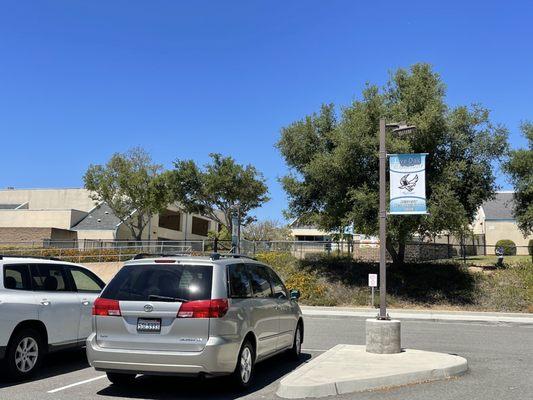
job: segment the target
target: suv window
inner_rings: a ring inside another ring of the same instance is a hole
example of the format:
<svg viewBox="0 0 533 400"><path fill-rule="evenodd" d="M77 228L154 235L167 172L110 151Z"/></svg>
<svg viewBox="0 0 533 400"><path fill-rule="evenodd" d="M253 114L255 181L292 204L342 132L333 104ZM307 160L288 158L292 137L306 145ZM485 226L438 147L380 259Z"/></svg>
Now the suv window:
<svg viewBox="0 0 533 400"><path fill-rule="evenodd" d="M110 282L101 295L104 298L125 301L179 301L179 299L192 300L203 300L211 298L212 276L212 266L196 265L143 265L136 264L124 266Z"/></svg>
<svg viewBox="0 0 533 400"><path fill-rule="evenodd" d="M271 276L274 295L274 297L280 299L284 298L287 299L289 298L287 289L286 288L282 281L276 273L270 268L268 268L269 271Z"/></svg>
<svg viewBox="0 0 533 400"><path fill-rule="evenodd" d="M24 264L15 264L11 265L4 265L4 275L3 279L5 289L22 290L30 290L32 289L29 271L28 265Z"/></svg>
<svg viewBox="0 0 533 400"><path fill-rule="evenodd" d="M252 290L250 281L250 277L247 271L247 267L243 264L233 264L228 267L229 285L229 297L234 298L247 298L252 297Z"/></svg>
<svg viewBox="0 0 533 400"><path fill-rule="evenodd" d="M102 290L105 285L98 277L91 273L80 268L72 267L68 267L72 276L75 287L78 292L83 292L98 293Z"/></svg>
<svg viewBox="0 0 533 400"><path fill-rule="evenodd" d="M41 291L69 291L65 272L63 266L51 264L32 264L30 267L34 290Z"/></svg>
<svg viewBox="0 0 533 400"><path fill-rule="evenodd" d="M262 297L273 297L269 274L265 267L260 265L254 264L248 264L248 269L250 274L253 297Z"/></svg>

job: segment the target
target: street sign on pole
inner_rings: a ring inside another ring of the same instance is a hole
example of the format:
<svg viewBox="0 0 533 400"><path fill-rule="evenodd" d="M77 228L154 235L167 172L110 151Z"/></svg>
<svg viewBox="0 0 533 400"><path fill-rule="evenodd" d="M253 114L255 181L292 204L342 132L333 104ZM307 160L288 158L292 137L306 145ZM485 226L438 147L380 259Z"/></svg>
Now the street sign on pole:
<svg viewBox="0 0 533 400"><path fill-rule="evenodd" d="M377 287L377 274L369 274L368 277L368 286L371 287Z"/></svg>
<svg viewBox="0 0 533 400"><path fill-rule="evenodd" d="M368 277L368 286L371 287L371 306L374 307L374 297L375 287L377 287L377 274L369 274Z"/></svg>

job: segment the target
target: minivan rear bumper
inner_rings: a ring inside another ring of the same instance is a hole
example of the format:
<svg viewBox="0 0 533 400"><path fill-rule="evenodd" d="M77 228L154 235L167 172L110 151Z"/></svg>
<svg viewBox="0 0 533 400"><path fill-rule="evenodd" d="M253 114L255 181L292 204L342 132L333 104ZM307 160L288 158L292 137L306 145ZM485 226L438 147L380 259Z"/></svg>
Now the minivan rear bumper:
<svg viewBox="0 0 533 400"><path fill-rule="evenodd" d="M96 334L92 333L88 338L86 344L87 357L90 365L99 371L162 375L170 374L175 375L222 375L232 373L235 369L240 348L240 343L219 337L210 337L204 349L199 352L181 352L137 350L106 348L99 346L96 341Z"/></svg>

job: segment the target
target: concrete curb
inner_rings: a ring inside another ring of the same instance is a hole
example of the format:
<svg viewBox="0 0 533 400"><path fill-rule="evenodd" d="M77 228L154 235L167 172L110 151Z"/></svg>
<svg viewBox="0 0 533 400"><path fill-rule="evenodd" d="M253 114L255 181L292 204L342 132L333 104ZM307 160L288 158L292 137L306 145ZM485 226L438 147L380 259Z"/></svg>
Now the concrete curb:
<svg viewBox="0 0 533 400"><path fill-rule="evenodd" d="M533 314L507 313L462 312L448 311L405 310L393 309L389 309L388 311L392 318L403 320L425 320L435 322L449 322L453 321L460 322L479 322L495 324L500 324L504 323L528 325L533 324ZM378 310L372 309L357 308L325 307L302 306L302 311L304 316L331 316L344 317L371 318L377 316Z"/></svg>
<svg viewBox="0 0 533 400"><path fill-rule="evenodd" d="M468 368L467 360L458 356L446 354L407 349L403 353L390 355L381 355L366 353L363 346L337 345L285 377L281 380L277 395L284 398L296 398L321 397L372 390L445 379L464 374Z"/></svg>

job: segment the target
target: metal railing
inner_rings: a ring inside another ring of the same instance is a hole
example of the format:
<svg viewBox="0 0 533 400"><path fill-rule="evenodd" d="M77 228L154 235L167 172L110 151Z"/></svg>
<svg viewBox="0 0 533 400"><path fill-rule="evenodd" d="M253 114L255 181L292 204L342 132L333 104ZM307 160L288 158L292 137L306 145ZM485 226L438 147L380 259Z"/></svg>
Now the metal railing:
<svg viewBox="0 0 533 400"><path fill-rule="evenodd" d="M215 248L214 240L207 240L179 241L124 241L102 240L51 240L28 242L0 242L0 255L23 256L55 257L69 261L78 262L122 261L130 259L137 253L160 254L184 253L199 255L212 253ZM309 258L319 255L342 255L365 261L373 262L379 260L379 244L366 241L255 241L241 240L240 253L253 256L259 253L272 252L287 252L301 259ZM410 242L405 247L405 261L423 261L461 258L465 259L478 256L495 256L495 246L484 244L455 244L424 242ZM231 241L218 241L216 247L218 252L223 253L231 251ZM513 254L528 255L529 251L528 246L517 246Z"/></svg>

